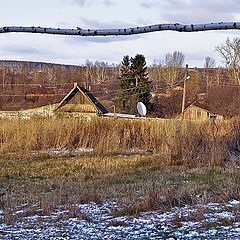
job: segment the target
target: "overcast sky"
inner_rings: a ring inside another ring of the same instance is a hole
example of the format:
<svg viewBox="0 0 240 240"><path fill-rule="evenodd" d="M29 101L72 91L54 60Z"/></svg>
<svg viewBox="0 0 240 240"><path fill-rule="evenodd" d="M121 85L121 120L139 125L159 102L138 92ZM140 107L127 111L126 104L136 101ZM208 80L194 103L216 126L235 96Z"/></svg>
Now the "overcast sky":
<svg viewBox="0 0 240 240"><path fill-rule="evenodd" d="M11 0L1 1L1 5L0 26L32 26L73 28L77 27L86 28L121 28L162 23L202 23L224 21L239 21L240 15L240 0L123 0ZM93 61L104 61L110 63L119 63L124 55L144 54L148 64L152 63L154 59L158 60L163 58L167 52L182 51L186 57L186 62L192 67L203 67L205 56L211 56L217 59L218 65L222 64L219 54L215 52L215 47L225 42L227 37L233 38L240 34L236 31L214 31L191 33L182 33L166 31L164 32L157 32L131 36L112 37L95 37L61 36L21 33L14 33L0 34L0 59L9 60L18 60L37 61L79 65L85 63L86 59Z"/></svg>

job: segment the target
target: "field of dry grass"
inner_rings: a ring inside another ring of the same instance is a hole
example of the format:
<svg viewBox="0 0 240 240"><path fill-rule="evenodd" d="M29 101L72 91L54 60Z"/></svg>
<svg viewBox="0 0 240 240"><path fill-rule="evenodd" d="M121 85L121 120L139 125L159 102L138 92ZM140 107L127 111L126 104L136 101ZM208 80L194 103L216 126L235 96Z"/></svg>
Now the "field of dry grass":
<svg viewBox="0 0 240 240"><path fill-rule="evenodd" d="M24 214L44 213L52 211L58 205L70 207L77 203L83 203L91 201L100 202L107 199L112 199L122 205L128 206L123 212L132 214L151 209L164 209L176 206L214 201L224 202L233 199L240 199L239 149L240 129L237 122L205 123L182 122L175 120L134 120L106 119L97 118L91 121L74 119L1 120L0 129L0 207L5 213L5 221L11 221L18 217L14 212L24 208ZM77 156L51 157L46 150L53 149L66 149L71 150L81 148L94 149L89 153Z"/></svg>
<svg viewBox="0 0 240 240"><path fill-rule="evenodd" d="M91 121L84 119L78 119L63 119L5 120L0 120L0 157L6 159L32 159L33 155L43 158L44 153L50 149L65 149L70 150L82 148L87 148L94 149L94 154L125 154L129 152L135 152L150 153L159 156L166 165L210 166L221 166L229 157L229 153L237 149L240 137L240 130L239 123L230 121L218 122L182 122L179 120L156 120L152 119L142 120L137 120L96 118Z"/></svg>

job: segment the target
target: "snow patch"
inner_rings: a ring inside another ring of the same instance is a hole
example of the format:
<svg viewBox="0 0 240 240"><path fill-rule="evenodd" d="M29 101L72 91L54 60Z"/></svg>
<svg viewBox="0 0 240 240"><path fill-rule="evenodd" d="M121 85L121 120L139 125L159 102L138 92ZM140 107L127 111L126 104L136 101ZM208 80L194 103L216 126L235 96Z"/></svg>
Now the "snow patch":
<svg viewBox="0 0 240 240"><path fill-rule="evenodd" d="M78 204L73 207L79 210L80 214L73 217L67 217L71 210L62 210L63 208L58 209L47 216L39 216L23 217L10 224L0 224L0 239L6 240L15 239L25 240L42 239L91 239L95 240L100 239L114 240L121 239L185 239L191 239L195 238L200 239L239 239L240 233L240 224L239 219L235 218L234 212L224 210L226 205L239 205L239 201L233 200L226 204L210 203L206 205L188 206L180 208L174 208L169 211L164 212L160 211L152 211L140 213L136 216L115 216L114 212L122 209L114 202L106 201L99 205L94 202L86 204ZM193 215L198 213L200 208L204 208L203 219L199 220L198 218L194 219ZM219 222L219 218L234 221L227 226ZM5 214L1 209L0 214Z"/></svg>

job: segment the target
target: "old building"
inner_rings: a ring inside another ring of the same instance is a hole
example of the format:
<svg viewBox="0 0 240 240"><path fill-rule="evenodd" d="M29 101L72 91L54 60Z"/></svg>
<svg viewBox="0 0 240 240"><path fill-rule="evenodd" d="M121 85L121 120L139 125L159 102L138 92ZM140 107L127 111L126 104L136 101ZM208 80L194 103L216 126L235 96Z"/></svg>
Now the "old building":
<svg viewBox="0 0 240 240"><path fill-rule="evenodd" d="M184 110L184 113L182 113L178 116L188 120L197 120L202 121L211 119L222 120L224 119L223 115L219 114L216 113L211 111L211 110L206 107L196 103L194 103L190 105Z"/></svg>
<svg viewBox="0 0 240 240"><path fill-rule="evenodd" d="M102 115L108 113L108 110L88 91L82 87L75 83L73 89L71 89L69 93L59 102L50 104L35 108L25 110L13 111L0 111L0 118L11 118L15 117L26 118L35 117L33 116L49 117L54 115L59 116L72 116L76 117L87 116L93 116Z"/></svg>
<svg viewBox="0 0 240 240"><path fill-rule="evenodd" d="M108 111L91 93L82 87L77 84L74 84L74 88L67 94L54 110L55 114L62 115L76 116L81 115L101 115L107 113L108 113Z"/></svg>

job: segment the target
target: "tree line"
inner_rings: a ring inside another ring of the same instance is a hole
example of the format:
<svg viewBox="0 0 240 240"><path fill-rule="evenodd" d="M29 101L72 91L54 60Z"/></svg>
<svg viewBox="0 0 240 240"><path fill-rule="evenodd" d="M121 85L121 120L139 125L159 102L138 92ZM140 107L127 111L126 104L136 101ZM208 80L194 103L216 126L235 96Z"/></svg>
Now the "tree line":
<svg viewBox="0 0 240 240"><path fill-rule="evenodd" d="M50 101L56 101L62 98L72 87L74 82L78 82L102 100L106 100L106 104L110 106L116 105L118 111L132 113L136 113L136 102L141 101L146 104L148 110L157 113L161 116L166 116L173 115L179 111L179 103L181 100L182 88L174 89L181 86L184 75L185 59L184 53L175 50L173 53L166 53L163 59L155 60L152 65L147 66L145 56L138 54L132 57L124 56L120 64L111 64L101 61L94 61L86 60L86 64L79 66L73 66L36 63L32 65L25 62L16 62L0 61L0 109L17 109L21 107L29 107L46 104ZM220 91L222 95L216 99L222 99L226 102L231 101L225 96L225 92L236 92L240 83L240 38L237 37L232 39L227 38L224 43L216 47L216 51L221 55L225 66L218 67L214 58L206 56L204 60L204 67L200 69L190 69L189 73L191 77L188 83L187 94L187 102L191 102L195 99L197 94L205 92L209 97L217 96ZM236 96L235 99L238 99L237 94L229 94Z"/></svg>
<svg viewBox="0 0 240 240"><path fill-rule="evenodd" d="M126 56L123 59L120 70L121 74L120 77L121 81L119 87L120 93L117 99L122 105L122 109L125 113L127 107L127 112L134 112L136 104L139 100L144 103L149 111L157 112L157 115L162 117L166 116L170 113L171 116L180 112L180 105L183 91L173 91L175 86L181 86L184 78L184 67L185 57L182 52L176 51L175 52L166 54L164 59L155 61L151 67L147 70L145 59L143 55L136 55L133 59ZM224 115L233 116L239 114L240 86L240 38L236 37L231 40L228 37L225 43L218 46L215 49L225 61L225 67L216 67L216 63L215 59L209 56L205 57L204 67L202 71L196 70L192 70L189 77L191 77L188 86L187 103L191 103L197 101L216 112ZM159 93L152 96L156 95L151 102L151 92ZM150 79L154 79L154 81L149 81L148 74L150 75ZM163 91L157 90L162 86ZM198 99L200 95L202 99ZM169 89L168 94L166 89Z"/></svg>

